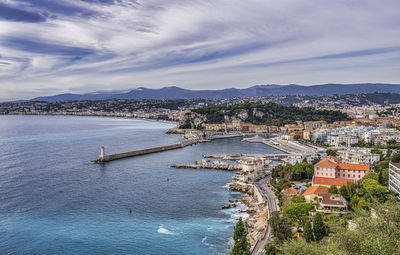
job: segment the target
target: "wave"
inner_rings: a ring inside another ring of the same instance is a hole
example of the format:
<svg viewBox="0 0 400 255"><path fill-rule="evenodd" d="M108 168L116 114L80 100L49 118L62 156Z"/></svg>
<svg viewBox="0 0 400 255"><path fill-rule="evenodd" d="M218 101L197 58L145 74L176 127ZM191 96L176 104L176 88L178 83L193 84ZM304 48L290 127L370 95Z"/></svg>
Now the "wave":
<svg viewBox="0 0 400 255"><path fill-rule="evenodd" d="M166 229L161 225L160 225L157 231L158 233L170 235L177 235L179 234Z"/></svg>

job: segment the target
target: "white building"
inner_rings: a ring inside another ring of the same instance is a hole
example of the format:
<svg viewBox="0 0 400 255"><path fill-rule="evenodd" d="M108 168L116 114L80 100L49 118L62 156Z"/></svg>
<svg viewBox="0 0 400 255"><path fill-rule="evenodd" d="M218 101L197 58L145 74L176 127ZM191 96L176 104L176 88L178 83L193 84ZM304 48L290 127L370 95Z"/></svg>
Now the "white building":
<svg viewBox="0 0 400 255"><path fill-rule="evenodd" d="M369 143L371 142L375 144L380 144L385 145L387 141L391 140L395 140L399 142L400 142L400 133L397 129L391 128L385 129L381 128L377 128L379 129L369 131L364 134L364 138L365 142Z"/></svg>
<svg viewBox="0 0 400 255"><path fill-rule="evenodd" d="M392 190L397 196L400 200L400 163L390 163L389 166L389 171L388 186L389 190Z"/></svg>
<svg viewBox="0 0 400 255"><path fill-rule="evenodd" d="M367 148L349 148L347 149L342 149L344 150L339 149L337 153L338 153L338 157L340 157L341 158L343 162L347 163L358 164L371 164L371 165L380 161L380 155L371 153L371 149Z"/></svg>

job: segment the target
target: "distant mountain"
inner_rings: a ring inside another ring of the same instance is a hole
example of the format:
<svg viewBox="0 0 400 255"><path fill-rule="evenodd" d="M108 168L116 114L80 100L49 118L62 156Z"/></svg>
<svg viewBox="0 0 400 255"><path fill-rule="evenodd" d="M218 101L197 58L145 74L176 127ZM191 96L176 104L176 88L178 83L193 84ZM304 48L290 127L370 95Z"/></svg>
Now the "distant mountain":
<svg viewBox="0 0 400 255"><path fill-rule="evenodd" d="M368 83L366 84L328 84L307 86L299 85L258 85L243 89L232 88L219 90L190 90L174 86L170 87L165 87L158 89L151 89L142 87L129 91L99 92L84 94L73 94L69 93L52 96L38 97L29 101L46 101L50 102L59 101L86 100L124 99L177 99L200 98L218 98L241 97L263 96L280 95L322 95L370 93L376 92L391 93L400 93L400 84L388 84Z"/></svg>

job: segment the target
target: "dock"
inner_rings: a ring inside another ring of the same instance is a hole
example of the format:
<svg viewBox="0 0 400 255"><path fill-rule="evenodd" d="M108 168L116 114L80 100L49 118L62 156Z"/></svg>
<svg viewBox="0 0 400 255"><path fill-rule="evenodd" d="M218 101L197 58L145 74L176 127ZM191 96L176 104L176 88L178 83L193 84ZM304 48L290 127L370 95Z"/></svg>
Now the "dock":
<svg viewBox="0 0 400 255"><path fill-rule="evenodd" d="M169 145L150 148L146 149L142 149L126 152L107 155L105 154L104 150L104 146L101 147L101 151L100 155L97 159L93 160L92 161L92 162L99 163L103 163L115 160L132 157L144 155L159 152L177 149L186 147L187 146L199 143L209 141L207 140L199 140L191 139L193 140L188 140L175 144Z"/></svg>

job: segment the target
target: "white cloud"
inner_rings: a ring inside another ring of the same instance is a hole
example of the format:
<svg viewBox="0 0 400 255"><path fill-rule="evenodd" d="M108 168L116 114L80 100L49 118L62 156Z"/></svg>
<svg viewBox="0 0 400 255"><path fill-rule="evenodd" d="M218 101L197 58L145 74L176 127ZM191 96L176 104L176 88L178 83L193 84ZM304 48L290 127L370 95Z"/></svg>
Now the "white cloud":
<svg viewBox="0 0 400 255"><path fill-rule="evenodd" d="M56 88L62 91L92 92L95 83L97 90L133 88L137 86L159 87L167 85L176 85L189 88L246 87L254 84L285 83L309 84L335 82L349 83L354 82L382 82L399 83L400 49L399 14L400 2L393 0L374 1L370 0L347 1L309 0L262 0L238 1L234 0L186 1L145 0L136 4L131 1L121 1L113 5L103 5L77 1L62 1L74 7L91 10L95 15L73 15L67 13L48 14L46 22L31 23L0 20L0 62L7 63L0 65L0 100L16 99L38 95L43 90ZM29 8L39 13L46 13L43 6L37 6L32 2Z"/></svg>

